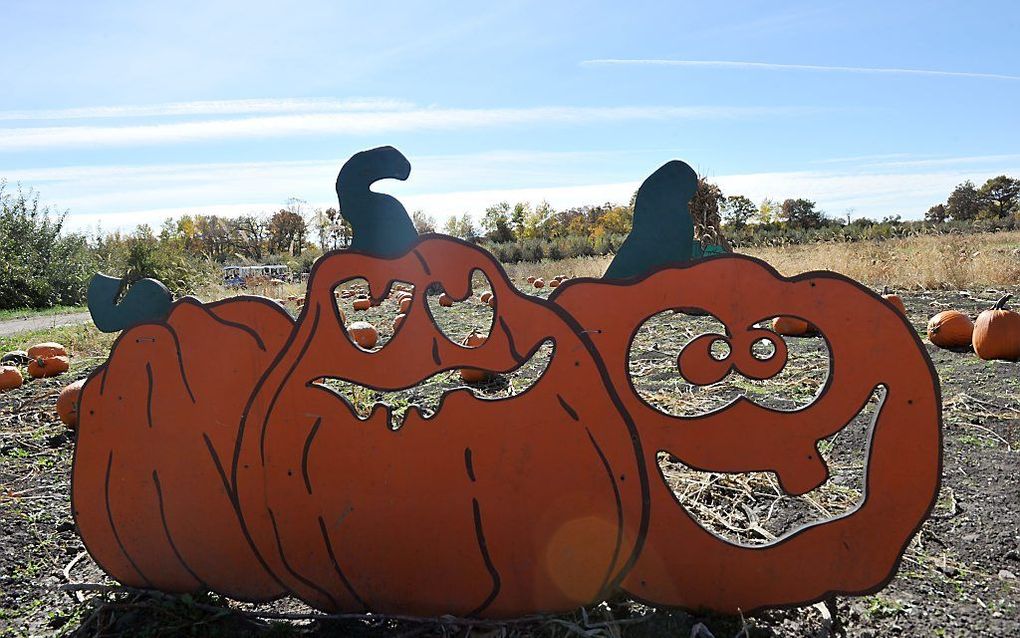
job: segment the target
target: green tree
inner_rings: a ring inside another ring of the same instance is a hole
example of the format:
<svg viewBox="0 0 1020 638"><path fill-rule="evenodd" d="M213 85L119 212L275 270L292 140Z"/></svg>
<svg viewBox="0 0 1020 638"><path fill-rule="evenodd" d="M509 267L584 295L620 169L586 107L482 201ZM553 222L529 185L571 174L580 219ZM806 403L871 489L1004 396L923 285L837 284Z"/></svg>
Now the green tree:
<svg viewBox="0 0 1020 638"><path fill-rule="evenodd" d="M473 241L479 237L472 218L467 212L458 218L455 214L448 218L444 226L444 232L449 235L470 241Z"/></svg>
<svg viewBox="0 0 1020 638"><path fill-rule="evenodd" d="M758 207L748 198L742 195L734 195L726 198L723 207L723 211L726 221L736 229L743 228L758 211Z"/></svg>
<svg viewBox="0 0 1020 638"><path fill-rule="evenodd" d="M797 199L788 199L784 200L780 208L780 216L790 227L809 229L817 228L823 225L824 221L824 214L816 209L816 202L802 198Z"/></svg>
<svg viewBox="0 0 1020 638"><path fill-rule="evenodd" d="M925 220L932 223L944 223L948 217L948 213L945 204L937 204L937 205L930 207L925 214Z"/></svg>
<svg viewBox="0 0 1020 638"><path fill-rule="evenodd" d="M501 243L511 241L515 238L511 225L510 212L511 212L510 205L506 202L502 202L486 208L485 213L481 222L487 238L496 243Z"/></svg>
<svg viewBox="0 0 1020 638"><path fill-rule="evenodd" d="M951 219L955 220L971 220L976 219L981 210L982 201L974 184L969 179L955 188L949 196L947 202L946 211Z"/></svg>
<svg viewBox="0 0 1020 638"><path fill-rule="evenodd" d="M0 309L29 307L44 308L58 304L73 305L83 302L88 281L98 269L98 264L92 253L85 237L79 234L62 234L62 228L66 213L54 213L49 207L40 205L38 195L32 191L19 190L14 194L6 192L6 182L0 180L0 281Z"/></svg>
<svg viewBox="0 0 1020 638"><path fill-rule="evenodd" d="M1020 179L1011 178L1005 175L1000 175L987 180L978 191L978 195L982 203L982 214L987 217L1000 219L1008 217L1015 212L1020 209Z"/></svg>
<svg viewBox="0 0 1020 638"><path fill-rule="evenodd" d="M268 248L270 253L286 253L292 256L300 255L304 249L308 229L307 224L303 216L293 209L284 208L273 214L265 228L268 238ZM253 242L257 239L256 231L252 230L244 232L246 237L250 237Z"/></svg>

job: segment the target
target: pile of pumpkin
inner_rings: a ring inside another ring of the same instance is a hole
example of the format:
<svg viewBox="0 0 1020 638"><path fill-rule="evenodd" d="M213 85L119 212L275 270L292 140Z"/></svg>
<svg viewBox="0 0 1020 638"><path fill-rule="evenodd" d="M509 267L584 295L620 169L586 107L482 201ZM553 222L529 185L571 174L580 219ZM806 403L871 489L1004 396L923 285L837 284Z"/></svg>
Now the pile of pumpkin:
<svg viewBox="0 0 1020 638"><path fill-rule="evenodd" d="M569 278L565 275L561 274L556 276L547 283L542 277L527 276L527 282L537 289L543 288L547 286L551 288L557 287Z"/></svg>
<svg viewBox="0 0 1020 638"><path fill-rule="evenodd" d="M15 351L9 352L0 357L0 393L22 387L24 381L24 377L20 367L25 366L30 377L36 379L54 377L69 371L69 355L65 346L54 342L44 342L31 347L26 351ZM77 426L78 418L77 414L78 396L86 380L82 379L63 388L57 400L56 409L61 421L72 429Z"/></svg>

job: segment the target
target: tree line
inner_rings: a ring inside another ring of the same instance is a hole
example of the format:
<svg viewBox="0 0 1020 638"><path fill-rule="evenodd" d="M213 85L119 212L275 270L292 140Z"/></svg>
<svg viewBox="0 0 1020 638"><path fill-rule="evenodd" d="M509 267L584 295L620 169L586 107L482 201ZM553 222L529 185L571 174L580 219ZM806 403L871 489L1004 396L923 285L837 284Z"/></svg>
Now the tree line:
<svg viewBox="0 0 1020 638"><path fill-rule="evenodd" d="M281 263L295 272L306 272L324 251L348 246L352 229L336 208L310 210L305 201L291 198L277 212L230 217L192 214L166 219L158 230L143 224L128 232L67 233L63 228L66 215L41 204L37 193L19 189L13 193L0 181L0 309L81 304L89 278L98 270L133 281L143 277L156 277L178 294L190 293L203 284L221 281L223 265ZM719 186L702 177L690 206L698 242L732 248L823 241L860 241L929 233L1011 230L1020 228L1020 180L1001 174L978 186L968 180L955 188L944 203L933 205L919 221L903 221L898 214L879 219L828 215L812 200L801 198L755 202L743 195L725 195ZM484 246L503 262L528 261L614 253L625 239L634 218L634 196L627 204L607 203L556 210L546 202L503 202L490 206L477 218L468 213L451 216L440 227L433 216L414 210L412 220L419 233L440 231Z"/></svg>

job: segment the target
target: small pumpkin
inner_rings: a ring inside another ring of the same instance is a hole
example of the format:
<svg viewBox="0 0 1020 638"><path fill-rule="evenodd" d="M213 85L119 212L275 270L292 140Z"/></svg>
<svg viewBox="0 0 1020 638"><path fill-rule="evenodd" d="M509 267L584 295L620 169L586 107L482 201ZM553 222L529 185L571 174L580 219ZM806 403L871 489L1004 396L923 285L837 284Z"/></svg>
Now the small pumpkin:
<svg viewBox="0 0 1020 638"><path fill-rule="evenodd" d="M897 294L891 292L887 285L883 290L882 298L899 310L902 314L906 315L906 307L901 297Z"/></svg>
<svg viewBox="0 0 1020 638"><path fill-rule="evenodd" d="M448 294L444 292L439 296L438 301L439 305L443 307L452 307L454 302L452 298Z"/></svg>
<svg viewBox="0 0 1020 638"><path fill-rule="evenodd" d="M403 322L407 314L402 313L395 316L392 326L392 332L396 333Z"/></svg>
<svg viewBox="0 0 1020 638"><path fill-rule="evenodd" d="M61 344L54 342L45 342L32 346L27 352L28 356L33 359L41 357L45 358L56 356L68 357L67 349Z"/></svg>
<svg viewBox="0 0 1020 638"><path fill-rule="evenodd" d="M368 322L362 321L358 321L350 324L347 329L354 341L362 348L367 350L373 348L376 344L378 340L378 332L374 325Z"/></svg>
<svg viewBox="0 0 1020 638"><path fill-rule="evenodd" d="M532 276L528 276L527 279L527 281L529 284L533 284L536 279L536 277Z"/></svg>
<svg viewBox="0 0 1020 638"><path fill-rule="evenodd" d="M23 383L23 377L19 369L13 366L2 366L0 369L0 391L4 391L19 388Z"/></svg>
<svg viewBox="0 0 1020 638"><path fill-rule="evenodd" d="M1020 360L1020 313L1007 309L1006 305L1013 295L1007 294L996 302L993 308L982 311L978 316L974 326L973 337L974 350L981 359L988 360L996 359L1012 361Z"/></svg>
<svg viewBox="0 0 1020 638"><path fill-rule="evenodd" d="M541 278L536 278L533 283L533 287L540 289L544 287L545 285L545 281Z"/></svg>
<svg viewBox="0 0 1020 638"><path fill-rule="evenodd" d="M973 337L974 323L964 314L955 310L947 310L936 314L927 322L927 332L929 341L935 345L944 348L965 347L970 345Z"/></svg>
<svg viewBox="0 0 1020 638"><path fill-rule="evenodd" d="M492 295L491 291L485 291L480 294L479 298L482 303L488 304L493 295Z"/></svg>
<svg viewBox="0 0 1020 638"><path fill-rule="evenodd" d="M786 336L804 336L810 332L810 325L805 321L794 317L786 316L775 317L772 323L772 330L778 334Z"/></svg>
<svg viewBox="0 0 1020 638"><path fill-rule="evenodd" d="M367 310L372 306L371 300L367 298L361 298L353 301L353 309L362 311Z"/></svg>
<svg viewBox="0 0 1020 638"><path fill-rule="evenodd" d="M79 398L81 390L87 379L82 379L65 386L58 397L56 404L56 411L61 421L71 429L76 429L78 424L78 412Z"/></svg>
<svg viewBox="0 0 1020 638"><path fill-rule="evenodd" d="M69 369L69 360L67 356L56 356L44 357L40 356L35 358L29 363L28 369L29 375L35 378L53 377L65 372Z"/></svg>
<svg viewBox="0 0 1020 638"><path fill-rule="evenodd" d="M458 371L462 380L468 383L481 383L490 380L494 375L489 371L473 368L463 368ZM486 342L486 337L473 331L461 341L461 345L470 348L474 348L479 347Z"/></svg>
<svg viewBox="0 0 1020 638"><path fill-rule="evenodd" d="M560 284L560 280L558 279L553 279L548 284L550 288L554 288L559 286Z"/></svg>
<svg viewBox="0 0 1020 638"><path fill-rule="evenodd" d="M410 310L412 302L412 297L408 296L401 299L399 303L399 312L402 314L407 314Z"/></svg>

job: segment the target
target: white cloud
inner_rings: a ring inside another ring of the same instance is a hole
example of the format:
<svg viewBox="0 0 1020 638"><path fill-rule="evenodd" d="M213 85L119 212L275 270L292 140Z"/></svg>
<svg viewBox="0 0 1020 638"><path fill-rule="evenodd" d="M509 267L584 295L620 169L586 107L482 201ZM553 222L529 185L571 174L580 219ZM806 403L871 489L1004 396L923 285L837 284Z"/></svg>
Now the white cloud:
<svg viewBox="0 0 1020 638"><path fill-rule="evenodd" d="M349 99L319 98L280 98L276 99L258 99L180 102L149 105L98 106L76 108L0 111L0 121L64 120L215 115L243 115L277 113L300 113L393 110L413 109L414 103L386 98L353 98Z"/></svg>
<svg viewBox="0 0 1020 638"><path fill-rule="evenodd" d="M868 74L881 74L950 77L1014 81L1020 81L1020 76L992 73L880 67L863 67L797 64L785 64L739 61L697 60L649 59L594 59L582 61L583 66L651 66L709 68L781 70L836 72Z"/></svg>
<svg viewBox="0 0 1020 638"><path fill-rule="evenodd" d="M255 139L332 134L366 136L399 131L442 130L523 125L571 125L643 120L710 119L728 119L807 114L816 109L792 107L662 106L578 107L548 106L523 108L423 108L282 115L120 126L55 126L0 128L0 152L44 148L151 145L217 140Z"/></svg>
<svg viewBox="0 0 1020 638"><path fill-rule="evenodd" d="M68 228L92 226L102 218L104 228L131 227L138 223L159 224L163 218L187 212L228 215L276 210L292 195L306 199L310 208L335 206L334 180L343 159L304 161L147 166L73 167L22 170L8 175L10 181L40 188L46 201L71 211ZM456 155L415 156L409 181L382 180L376 188L399 198L408 210L421 209L443 221L450 215L469 212L478 216L487 206L500 201L549 201L555 208L628 200L643 178L676 152L645 150L640 151L546 152L502 151ZM878 218L894 214L917 219L931 205L944 200L953 187L968 178L978 183L1000 173L1020 175L1020 155L1003 156L940 158L938 165L876 167L866 162L822 170L728 173L712 176L726 194L743 194L758 202L765 198L804 197L816 201L820 208L837 217L854 208L854 215ZM620 155L637 155L619 163Z"/></svg>

